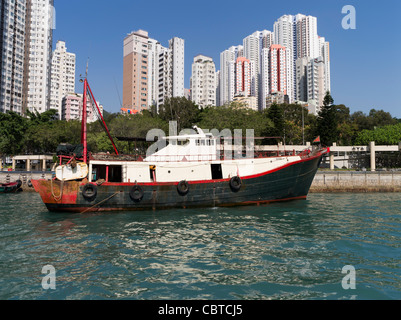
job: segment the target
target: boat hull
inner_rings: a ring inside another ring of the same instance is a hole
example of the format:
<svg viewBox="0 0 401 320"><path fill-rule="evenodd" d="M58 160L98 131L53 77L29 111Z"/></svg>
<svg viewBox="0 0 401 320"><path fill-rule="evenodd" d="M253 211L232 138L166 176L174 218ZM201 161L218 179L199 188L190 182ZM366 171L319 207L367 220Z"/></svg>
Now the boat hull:
<svg viewBox="0 0 401 320"><path fill-rule="evenodd" d="M78 181L70 181L32 180L35 189L41 196L49 211L83 212L133 210L152 210L175 208L210 207L248 205L261 204L279 201L285 201L299 199L306 199L309 190L321 161L322 155L320 155L301 160L295 163L291 163L276 169L253 176L241 177L241 186L238 191L230 187L230 179L198 181L188 181L188 192L184 194L178 190L178 182L164 183L104 183L98 186L94 183L92 184L96 190L96 196L84 197L84 189L88 182ZM139 188L142 192L137 198L133 197L133 188Z"/></svg>
<svg viewBox="0 0 401 320"><path fill-rule="evenodd" d="M14 193L18 191L20 187L21 184L17 182L13 182L15 183L1 184L0 185L0 194L3 193Z"/></svg>

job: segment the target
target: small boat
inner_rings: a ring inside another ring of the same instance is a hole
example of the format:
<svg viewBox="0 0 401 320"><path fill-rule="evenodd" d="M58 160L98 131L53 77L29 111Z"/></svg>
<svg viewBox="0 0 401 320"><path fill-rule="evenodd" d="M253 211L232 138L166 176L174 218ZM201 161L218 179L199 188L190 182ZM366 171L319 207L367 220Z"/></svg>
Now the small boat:
<svg viewBox="0 0 401 320"><path fill-rule="evenodd" d="M14 193L21 190L20 188L22 183L18 179L18 181L10 183L0 184L0 193Z"/></svg>
<svg viewBox="0 0 401 320"><path fill-rule="evenodd" d="M84 96L81 141L83 148L82 158L76 158L74 154L68 164L56 170L56 178L49 180L32 180L32 184L49 211L58 211L79 213L100 211L141 210L153 210L173 208L210 207L268 204L272 202L305 199L324 155L329 152L328 148L317 147L307 148L298 154L279 150L275 154L257 153L245 154L237 152L236 157L227 157L226 150L221 150L221 138L205 132L200 128L194 127L191 134L165 137L161 147L143 158L125 155L119 155L102 116L98 113L113 145L116 154L92 155L88 153L86 141L86 95L90 94L95 106L97 105L86 79L84 83ZM74 166L69 164L74 160Z"/></svg>

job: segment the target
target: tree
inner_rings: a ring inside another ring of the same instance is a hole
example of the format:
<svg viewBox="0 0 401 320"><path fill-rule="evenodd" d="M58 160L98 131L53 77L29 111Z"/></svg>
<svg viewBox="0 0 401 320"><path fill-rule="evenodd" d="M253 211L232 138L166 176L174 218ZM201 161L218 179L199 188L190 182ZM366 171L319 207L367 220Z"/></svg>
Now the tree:
<svg viewBox="0 0 401 320"><path fill-rule="evenodd" d="M372 123L373 127L376 127L389 125L393 125L397 123L397 120L391 116L391 114L383 110L379 110L371 109L369 113L369 118L371 118Z"/></svg>
<svg viewBox="0 0 401 320"><path fill-rule="evenodd" d="M193 101L189 100L184 97L174 97L170 98L166 98L163 104L160 106L158 116L161 119L167 122L172 121L177 121L178 132L183 129L190 128L199 120L199 116L201 111L197 105Z"/></svg>
<svg viewBox="0 0 401 320"><path fill-rule="evenodd" d="M275 137L280 137L280 139L265 141L263 142L268 144L280 142L281 141L281 137L284 137L285 131L284 133L285 128L284 113L283 106L275 103L273 103L269 108L265 110L265 117L270 120L273 124L273 127L269 127L264 133L264 136Z"/></svg>
<svg viewBox="0 0 401 320"><path fill-rule="evenodd" d="M378 144L383 145L397 145L401 140L401 124L397 124L395 125L389 125L381 127L371 130L364 130L359 133L356 139L356 144L364 145L368 145L370 141L374 141Z"/></svg>
<svg viewBox="0 0 401 320"><path fill-rule="evenodd" d="M245 107L240 103L232 102L223 106L213 107L208 107L203 110L200 115L200 121L196 124L201 128L210 130L215 129L221 131L225 129L229 129L233 135L235 129L241 129L244 137L246 134L246 129L253 129L255 137L262 135L264 131L270 129L273 125L271 120L265 118L263 114L257 111Z"/></svg>
<svg viewBox="0 0 401 320"><path fill-rule="evenodd" d="M334 104L334 100L330 94L330 92L328 91L326 91L326 94L323 100L323 106L330 106Z"/></svg>
<svg viewBox="0 0 401 320"><path fill-rule="evenodd" d="M317 122L316 135L320 136L322 144L325 145L330 145L334 142L337 142L338 138L338 121L336 111L336 106L333 105L334 101L329 92L327 92L323 102L323 106L319 112Z"/></svg>
<svg viewBox="0 0 401 320"><path fill-rule="evenodd" d="M0 153L4 155L15 155L23 152L25 144L24 143L25 132L28 127L28 121L24 118L14 112L9 112L7 113L0 113Z"/></svg>

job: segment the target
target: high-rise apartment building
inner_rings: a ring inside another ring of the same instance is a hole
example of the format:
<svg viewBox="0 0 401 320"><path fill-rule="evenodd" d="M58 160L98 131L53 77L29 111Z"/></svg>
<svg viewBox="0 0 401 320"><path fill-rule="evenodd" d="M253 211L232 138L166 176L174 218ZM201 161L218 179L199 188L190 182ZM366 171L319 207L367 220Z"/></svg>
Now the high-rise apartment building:
<svg viewBox="0 0 401 320"><path fill-rule="evenodd" d="M124 39L123 64L123 108L140 110L148 108L148 32L143 30L139 30L130 34Z"/></svg>
<svg viewBox="0 0 401 320"><path fill-rule="evenodd" d="M258 109L263 110L268 106L266 102L269 96L279 93L283 95L283 96L287 96L287 86L288 82L286 76L287 78L287 50L285 47L278 45L272 45L268 48L263 48L261 56L262 61L261 80L261 104Z"/></svg>
<svg viewBox="0 0 401 320"><path fill-rule="evenodd" d="M63 120L69 121L72 120L82 120L83 104L83 95L75 93L69 93L62 98L61 118ZM97 109L95 105L92 106L92 101L88 99L87 106L87 122L90 123L99 120L98 113ZM99 109L101 115L103 116L103 106L97 101L97 105Z"/></svg>
<svg viewBox="0 0 401 320"><path fill-rule="evenodd" d="M252 68L254 68L253 62L248 59L244 57L238 57L236 61L235 73L236 83L235 95L238 96L248 97L252 95L253 96L251 91L252 87Z"/></svg>
<svg viewBox="0 0 401 320"><path fill-rule="evenodd" d="M0 96L0 112L14 111L20 114L25 114L25 110L43 112L49 109L50 95L50 72L52 45L53 17L54 9L52 0L2 0L0 4L0 63L1 67Z"/></svg>
<svg viewBox="0 0 401 320"><path fill-rule="evenodd" d="M287 74L286 65L287 60L286 55L286 48L282 46L278 45L272 45L269 49L269 94L279 92L287 94L287 80L286 78Z"/></svg>
<svg viewBox="0 0 401 320"><path fill-rule="evenodd" d="M323 100L326 92L329 91L326 80L326 66L322 57L314 58L305 57L297 59L296 64L297 99L299 102L307 102L315 107L309 110L316 115L323 104Z"/></svg>
<svg viewBox="0 0 401 320"><path fill-rule="evenodd" d="M183 39L177 37L173 37L169 42L169 47L171 51L172 70L172 74L170 75L172 79L172 97L184 97L184 77L185 73L184 66L184 60L185 48L184 50L185 43Z"/></svg>
<svg viewBox="0 0 401 320"><path fill-rule="evenodd" d="M43 112L49 110L50 102L51 72L52 45L53 37L53 26L54 0L27 0L27 4L25 34L26 38L25 45L24 82L24 89L23 108L24 110Z"/></svg>
<svg viewBox="0 0 401 320"><path fill-rule="evenodd" d="M296 100L298 101L307 102L308 100L307 74L307 67L309 62L309 58L305 57L296 60L296 72L295 70L296 78L297 93Z"/></svg>
<svg viewBox="0 0 401 320"><path fill-rule="evenodd" d="M233 46L226 50L220 53L220 96L219 105L221 106L233 100L235 92L235 62L237 58L243 56L243 45Z"/></svg>
<svg viewBox="0 0 401 320"><path fill-rule="evenodd" d="M260 57L259 40L259 36L258 32L253 33L255 34L250 35L243 39L243 44L244 52L243 56L248 59L252 62L251 79L251 95L257 97L259 93L259 78L260 68L259 63Z"/></svg>
<svg viewBox="0 0 401 320"><path fill-rule="evenodd" d="M59 118L61 118L62 112L62 100L64 96L68 93L75 92L75 75L76 57L74 53L67 52L66 43L63 41L58 41L52 57L51 74L50 104L50 108L58 111Z"/></svg>
<svg viewBox="0 0 401 320"><path fill-rule="evenodd" d="M216 71L215 64L212 58L202 55L198 55L194 57L192 66L191 87L191 100L200 107L212 106L216 106Z"/></svg>
<svg viewBox="0 0 401 320"><path fill-rule="evenodd" d="M292 15L284 15L275 22L273 27L274 31L274 43L282 46L286 48L287 84L287 93L289 97L290 102L295 100L296 93L295 91L294 66L296 58L296 17Z"/></svg>
<svg viewBox="0 0 401 320"><path fill-rule="evenodd" d="M323 59L321 57L315 58L310 60L307 67L307 79L308 85L307 83L308 93L308 100L314 100L317 102L317 106L321 107L323 104L323 100L326 92L325 81L325 67ZM317 113L320 110L316 110Z"/></svg>
<svg viewBox="0 0 401 320"><path fill-rule="evenodd" d="M325 84L326 90L331 92L331 81L330 60L330 46L329 42L325 41L325 37L320 37L319 40L320 54L319 54L323 59L325 66Z"/></svg>
<svg viewBox="0 0 401 320"><path fill-rule="evenodd" d="M159 100L159 92L162 90L159 87L159 74L163 74L158 70L163 67L163 58L161 61L159 56L163 56L163 52L169 49L163 47L160 42L154 39L148 38L148 72L149 76L148 83L148 100L147 105L149 106L156 105L157 107Z"/></svg>
<svg viewBox="0 0 401 320"><path fill-rule="evenodd" d="M141 30L130 33L124 40L123 83L123 108L131 109L140 111L147 108L151 105L160 106L166 97L184 97L184 40L176 37L169 41L169 48L165 48L156 40L149 38L147 31Z"/></svg>
<svg viewBox="0 0 401 320"><path fill-rule="evenodd" d="M26 0L5 0L0 2L0 64L1 68L0 79L0 112L13 111L22 115L23 95L24 56L25 46L25 36Z"/></svg>
<svg viewBox="0 0 401 320"><path fill-rule="evenodd" d="M296 58L308 57L312 58L316 58L320 56L319 47L319 39L317 31L317 18L315 17L302 15L298 14L295 19L296 29Z"/></svg>
<svg viewBox="0 0 401 320"><path fill-rule="evenodd" d="M269 48L274 42L274 33L268 30L265 30L261 31L257 31L253 34L259 38L259 51L261 54L262 49Z"/></svg>

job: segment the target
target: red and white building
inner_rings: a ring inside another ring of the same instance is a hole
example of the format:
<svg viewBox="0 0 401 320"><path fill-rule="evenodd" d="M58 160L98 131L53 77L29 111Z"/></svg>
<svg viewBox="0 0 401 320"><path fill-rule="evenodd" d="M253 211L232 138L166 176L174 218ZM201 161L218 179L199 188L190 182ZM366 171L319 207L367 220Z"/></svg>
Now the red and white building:
<svg viewBox="0 0 401 320"><path fill-rule="evenodd" d="M269 94L280 92L287 94L287 85L286 62L286 48L280 45L272 45L269 50Z"/></svg>
<svg viewBox="0 0 401 320"><path fill-rule="evenodd" d="M236 61L236 86L235 95L241 95L247 97L251 95L251 62L249 59L242 57L238 57Z"/></svg>

